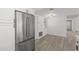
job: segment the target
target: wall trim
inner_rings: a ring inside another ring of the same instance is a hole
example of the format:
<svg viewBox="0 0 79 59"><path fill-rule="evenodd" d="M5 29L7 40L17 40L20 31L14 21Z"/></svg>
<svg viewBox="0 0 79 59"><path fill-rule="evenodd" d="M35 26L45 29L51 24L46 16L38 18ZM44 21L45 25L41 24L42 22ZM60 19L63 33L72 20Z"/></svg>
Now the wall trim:
<svg viewBox="0 0 79 59"><path fill-rule="evenodd" d="M7 26L15 24L14 23L12 19L0 19L0 26Z"/></svg>

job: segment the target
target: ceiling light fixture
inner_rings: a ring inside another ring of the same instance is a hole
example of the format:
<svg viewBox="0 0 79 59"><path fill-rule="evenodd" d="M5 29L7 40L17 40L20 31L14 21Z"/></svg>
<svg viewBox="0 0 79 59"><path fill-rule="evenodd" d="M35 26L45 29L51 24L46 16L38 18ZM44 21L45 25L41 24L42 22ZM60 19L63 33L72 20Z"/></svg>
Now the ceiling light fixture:
<svg viewBox="0 0 79 59"><path fill-rule="evenodd" d="M55 9L51 8L49 10L49 15L54 16L56 16L55 12L54 14L54 10Z"/></svg>

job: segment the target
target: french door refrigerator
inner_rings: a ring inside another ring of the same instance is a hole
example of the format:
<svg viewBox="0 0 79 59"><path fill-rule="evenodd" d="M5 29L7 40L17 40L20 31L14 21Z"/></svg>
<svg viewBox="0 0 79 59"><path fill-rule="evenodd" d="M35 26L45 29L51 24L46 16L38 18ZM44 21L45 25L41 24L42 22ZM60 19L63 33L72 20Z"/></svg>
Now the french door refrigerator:
<svg viewBox="0 0 79 59"><path fill-rule="evenodd" d="M15 10L15 50L18 51L33 51L35 48L35 19L34 15L27 13L21 11Z"/></svg>

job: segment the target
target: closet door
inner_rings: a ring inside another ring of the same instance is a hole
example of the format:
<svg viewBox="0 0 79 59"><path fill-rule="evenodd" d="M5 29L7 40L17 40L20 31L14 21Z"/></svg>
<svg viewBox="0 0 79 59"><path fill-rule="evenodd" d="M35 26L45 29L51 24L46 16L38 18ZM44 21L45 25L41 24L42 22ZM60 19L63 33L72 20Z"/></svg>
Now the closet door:
<svg viewBox="0 0 79 59"><path fill-rule="evenodd" d="M21 12L17 12L16 10L15 15L16 18L15 23L16 24L15 28L16 26L15 31L16 35L15 33L16 37L16 44L17 44L22 41L23 41L23 19L22 21L23 17L22 19L22 13Z"/></svg>
<svg viewBox="0 0 79 59"><path fill-rule="evenodd" d="M35 24L34 26L35 22L34 24L35 20L34 22L34 16L30 14L24 14L22 15L23 21L23 37L24 39L22 40L30 40L30 39L35 37L35 33L34 35L35 32L34 30L35 28Z"/></svg>
<svg viewBox="0 0 79 59"><path fill-rule="evenodd" d="M34 23L35 25L34 20L34 16L30 14L23 14L23 42L19 44L19 47L21 51L31 51L35 49L35 40L34 27L35 26Z"/></svg>
<svg viewBox="0 0 79 59"><path fill-rule="evenodd" d="M28 15L29 14L22 14L23 22L23 39L24 41L29 39L29 23L28 20L29 22Z"/></svg>
<svg viewBox="0 0 79 59"><path fill-rule="evenodd" d="M28 14L28 24L29 24L28 28L28 32L29 38L33 38L34 40L35 34L35 30L34 32L35 27L35 23L34 16L30 14Z"/></svg>

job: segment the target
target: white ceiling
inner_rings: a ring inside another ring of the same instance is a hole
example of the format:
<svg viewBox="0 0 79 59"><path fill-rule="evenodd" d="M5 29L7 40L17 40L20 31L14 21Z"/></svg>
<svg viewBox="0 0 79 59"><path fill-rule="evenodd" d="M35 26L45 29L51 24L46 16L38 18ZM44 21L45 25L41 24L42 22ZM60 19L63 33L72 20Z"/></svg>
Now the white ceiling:
<svg viewBox="0 0 79 59"><path fill-rule="evenodd" d="M67 16L70 16L79 14L79 8L54 8L54 13L56 13ZM49 9L51 8L32 8L34 9L36 14L40 15L44 15L48 14L50 10Z"/></svg>

